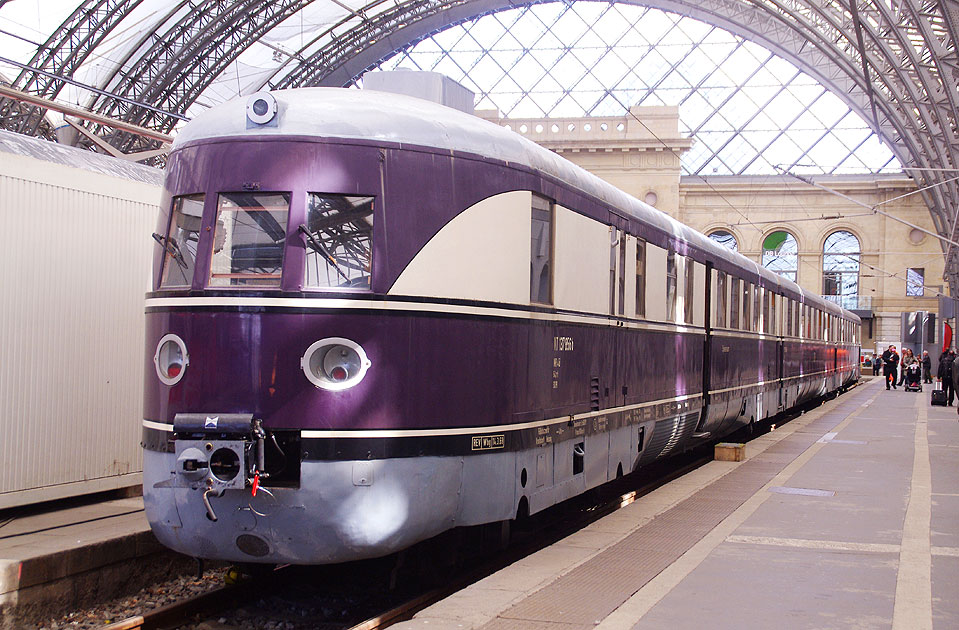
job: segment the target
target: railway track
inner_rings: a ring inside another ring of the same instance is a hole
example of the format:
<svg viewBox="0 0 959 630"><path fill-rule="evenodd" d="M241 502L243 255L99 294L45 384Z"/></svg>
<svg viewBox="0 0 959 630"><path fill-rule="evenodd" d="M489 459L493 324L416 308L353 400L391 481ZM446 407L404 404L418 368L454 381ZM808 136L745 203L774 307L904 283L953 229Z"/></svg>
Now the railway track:
<svg viewBox="0 0 959 630"><path fill-rule="evenodd" d="M468 528L496 550L459 568L439 585L426 582L408 585L403 593L390 595L397 580L397 572L402 569L404 552L391 570L386 559L328 567L284 567L263 576L220 588L105 626L101 630L166 630L220 617L223 612L240 605L249 609L253 601L262 601L282 592L286 603L302 598L328 596L324 589L335 583L350 583L350 572L369 574L372 565L374 574L379 574L382 599L353 603L354 609L335 619L306 618L293 624L293 628L377 630L410 618L424 608L520 559L556 542L712 460L711 445L693 450L608 483L601 487L531 517L519 529L512 532L510 544L504 549L497 549L497 534L490 528ZM746 431L724 438L735 441L748 441L822 403L817 401L753 426L751 435ZM415 546L410 553L426 553L435 540ZM290 586L306 590L302 595L290 596ZM464 546L462 540L451 534L453 548ZM269 606L254 604L252 609L264 608L269 615ZM304 588L304 582L314 582L312 588ZM368 579L365 587L375 586Z"/></svg>
<svg viewBox="0 0 959 630"><path fill-rule="evenodd" d="M710 460L708 456L700 455L682 462L673 461L667 470L649 471L643 476L656 478L637 480L631 475L606 485L619 488L602 488L600 497L593 493L590 500L579 498L571 500L576 506L559 506L530 518L523 528L512 533L513 542L505 549L496 551L484 561L470 563L440 586L425 585L396 605L380 606L381 610L357 623L327 620L316 626L317 620L309 621L311 627L336 628L354 630L377 630L410 618L420 610L520 559L561 539ZM166 630L196 623L198 618L217 618L224 611L241 604L249 607L251 601L268 597L283 589L283 584L297 580L294 573L312 571L302 567L286 567L273 572L267 577L258 577L233 585L226 585L196 596L155 609L147 613L104 626L101 630ZM485 539L489 547L497 547L496 533L488 529L471 533ZM326 580L319 579L318 591ZM383 570L381 582L388 581Z"/></svg>

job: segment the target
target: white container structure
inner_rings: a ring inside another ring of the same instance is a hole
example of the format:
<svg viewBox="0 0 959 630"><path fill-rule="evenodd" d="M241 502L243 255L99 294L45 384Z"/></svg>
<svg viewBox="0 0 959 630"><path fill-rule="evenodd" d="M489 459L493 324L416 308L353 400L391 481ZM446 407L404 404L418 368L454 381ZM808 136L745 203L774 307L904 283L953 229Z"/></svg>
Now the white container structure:
<svg viewBox="0 0 959 630"><path fill-rule="evenodd" d="M162 180L161 170L11 133L0 132L0 300L0 463L0 509L141 484L140 430L144 361L144 293L149 290L155 227Z"/></svg>

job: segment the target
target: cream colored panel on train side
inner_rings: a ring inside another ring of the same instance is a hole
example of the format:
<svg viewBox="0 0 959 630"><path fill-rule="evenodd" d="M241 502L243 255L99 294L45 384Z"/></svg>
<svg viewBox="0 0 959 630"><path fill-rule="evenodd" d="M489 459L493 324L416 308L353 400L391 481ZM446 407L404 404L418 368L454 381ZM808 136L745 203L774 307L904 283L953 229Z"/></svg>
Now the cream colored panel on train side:
<svg viewBox="0 0 959 630"><path fill-rule="evenodd" d="M706 268L703 264L687 259L687 264L692 263L694 266L694 279L693 326L705 327L705 296Z"/></svg>
<svg viewBox="0 0 959 630"><path fill-rule="evenodd" d="M610 227L560 206L556 204L554 213L555 221L555 241L554 304L557 308L596 313L608 313L609 308L610 272Z"/></svg>
<svg viewBox="0 0 959 630"><path fill-rule="evenodd" d="M647 242L646 248L647 260L646 295L646 307L647 319L655 321L664 321L666 317L666 250Z"/></svg>
<svg viewBox="0 0 959 630"><path fill-rule="evenodd" d="M412 260L390 289L389 294L468 299L521 304L529 304L530 294L531 207L532 193L528 191L513 191L488 198L466 209L441 229Z"/></svg>

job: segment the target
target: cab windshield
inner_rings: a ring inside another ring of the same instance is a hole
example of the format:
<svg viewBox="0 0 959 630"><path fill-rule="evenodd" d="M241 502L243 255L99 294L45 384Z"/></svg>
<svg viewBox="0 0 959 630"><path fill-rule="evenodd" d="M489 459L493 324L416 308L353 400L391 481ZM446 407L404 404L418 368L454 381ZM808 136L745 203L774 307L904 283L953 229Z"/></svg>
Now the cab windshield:
<svg viewBox="0 0 959 630"><path fill-rule="evenodd" d="M210 275L208 285L212 287L243 287L272 288L280 286L289 207L291 195L287 193L240 192L219 194Z"/></svg>

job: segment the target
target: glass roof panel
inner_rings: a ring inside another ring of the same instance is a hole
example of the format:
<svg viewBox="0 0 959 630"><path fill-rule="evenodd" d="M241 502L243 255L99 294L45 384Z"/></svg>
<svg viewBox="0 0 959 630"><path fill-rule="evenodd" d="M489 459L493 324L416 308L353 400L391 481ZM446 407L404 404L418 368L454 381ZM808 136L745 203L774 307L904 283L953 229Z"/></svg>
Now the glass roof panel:
<svg viewBox="0 0 959 630"><path fill-rule="evenodd" d="M760 46L707 23L661 10L627 4L565 0L500 11L441 30L382 62L381 68L411 67L441 72L477 91L477 104L494 106L507 116L542 116L625 115L629 105L681 104L681 128L709 136L707 143L698 141L682 162L686 173L715 168L735 172L729 162L742 163L724 153L721 160L713 153L725 146L754 151L746 172L765 172L766 163L787 165L829 155L832 161L819 165L819 172L873 169L899 170L899 164L859 115L790 63ZM258 44L244 51L201 96L186 114L252 89L265 81L296 50L305 57L377 14L397 9L397 2L310 2L264 35L263 41L281 50ZM165 33L174 22L171 12L176 6L187 12L190 6L165 0L144 0L127 18L138 26L116 30L74 76L90 83L106 79L145 32ZM22 0L5 4L0 19L0 28L36 41L32 44L9 36L1 39L5 55L27 63L34 52L78 5L80 0ZM784 132L768 149L768 160L756 158L769 133ZM833 154L831 148L854 145L855 156ZM915 33L917 52L929 56L922 33ZM800 3L790 3L791 11L817 16ZM743 124L751 135L735 138ZM352 9L362 11L364 17L349 14ZM863 18L872 20L875 12L866 12ZM71 100L70 89L62 95Z"/></svg>

